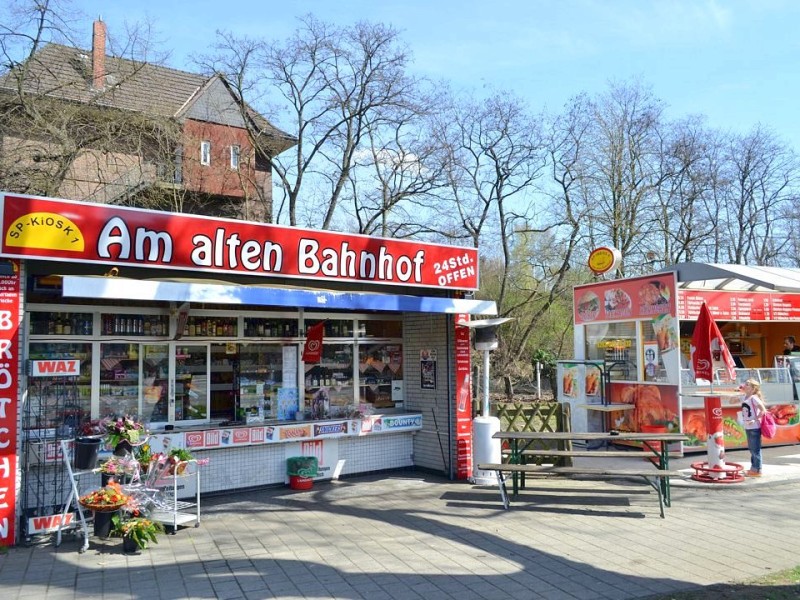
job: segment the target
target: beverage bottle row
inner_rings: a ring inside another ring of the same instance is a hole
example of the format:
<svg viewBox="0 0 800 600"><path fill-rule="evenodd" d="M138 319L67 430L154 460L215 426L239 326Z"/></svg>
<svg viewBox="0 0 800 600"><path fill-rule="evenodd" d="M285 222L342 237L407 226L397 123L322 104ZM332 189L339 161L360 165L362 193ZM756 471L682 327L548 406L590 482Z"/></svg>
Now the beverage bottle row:
<svg viewBox="0 0 800 600"><path fill-rule="evenodd" d="M169 329L167 318L159 315L145 316L127 315L122 314L118 315L102 315L102 335L130 335L161 336L168 335Z"/></svg>
<svg viewBox="0 0 800 600"><path fill-rule="evenodd" d="M38 315L32 322L31 329L33 334L66 335L91 335L92 331L92 315L87 313L55 313L43 319Z"/></svg>
<svg viewBox="0 0 800 600"><path fill-rule="evenodd" d="M232 319L194 318L190 318L183 330L183 335L191 337L194 336L224 336L231 337L237 335L236 330L236 325Z"/></svg>
<svg viewBox="0 0 800 600"><path fill-rule="evenodd" d="M296 323L285 321L276 321L260 319L245 319L245 335L249 337L293 337L297 335Z"/></svg>

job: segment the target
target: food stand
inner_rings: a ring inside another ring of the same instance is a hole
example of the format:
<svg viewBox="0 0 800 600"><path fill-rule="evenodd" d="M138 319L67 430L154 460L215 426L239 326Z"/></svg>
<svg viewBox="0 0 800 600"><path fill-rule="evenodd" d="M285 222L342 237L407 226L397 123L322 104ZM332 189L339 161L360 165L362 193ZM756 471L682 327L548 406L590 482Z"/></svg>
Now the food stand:
<svg viewBox="0 0 800 600"><path fill-rule="evenodd" d="M151 430L153 452L185 447L201 459L210 458L201 482L203 493L284 483L287 459L298 455L318 457L320 478L416 466L467 479L471 470L471 427L469 330L461 326L472 315L496 315L496 303L463 297L478 288L478 254L476 249L39 197L0 193L0 304L0 339L5 357L0 370L0 465L0 514L0 547L49 530L50 518L60 515L68 494L61 441L71 441L85 422L111 416L134 415ZM439 370L426 374L416 359L424 352L438 357ZM319 333L315 360L303 358L315 326Z"/></svg>
<svg viewBox="0 0 800 600"><path fill-rule="evenodd" d="M783 338L789 334L800 338L800 270L736 265L680 263L648 276L602 281L574 288L575 360L558 362L559 400L571 403L575 429L598 430L683 432L690 437L683 450L698 451L706 449L707 429L702 397L703 391L734 392L748 377L760 381L767 406L779 424L777 435L764 445L796 444L800 438L800 418L798 414L798 388L800 384L800 357L783 355ZM689 366L689 345L701 304L705 302L721 330L732 354L739 361L735 381L726 380L722 363L718 362L714 382L696 382ZM729 394L722 405L725 448L746 448L746 434L736 420L741 398ZM599 375L604 379L602 395L595 382Z"/></svg>

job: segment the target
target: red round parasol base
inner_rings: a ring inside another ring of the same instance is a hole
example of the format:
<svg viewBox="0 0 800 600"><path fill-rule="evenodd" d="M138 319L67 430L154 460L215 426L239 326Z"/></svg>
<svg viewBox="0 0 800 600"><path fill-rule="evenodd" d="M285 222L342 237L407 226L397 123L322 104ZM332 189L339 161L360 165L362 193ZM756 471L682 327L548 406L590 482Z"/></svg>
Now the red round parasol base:
<svg viewBox="0 0 800 600"><path fill-rule="evenodd" d="M735 463L726 463L723 467L718 466L710 467L707 462L697 462L691 464L691 468L696 472L690 477L694 480L707 483L725 484L742 482L745 478L743 473L744 469L742 465ZM724 477L714 478L715 474L724 474Z"/></svg>

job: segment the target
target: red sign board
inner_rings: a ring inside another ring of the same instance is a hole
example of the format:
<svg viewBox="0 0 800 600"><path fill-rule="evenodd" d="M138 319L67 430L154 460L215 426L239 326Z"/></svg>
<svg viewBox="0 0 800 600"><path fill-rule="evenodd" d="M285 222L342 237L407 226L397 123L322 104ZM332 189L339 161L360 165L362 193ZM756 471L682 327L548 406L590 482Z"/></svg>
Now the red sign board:
<svg viewBox="0 0 800 600"><path fill-rule="evenodd" d="M20 286L19 265L18 261L12 261L13 274L9 275L0 275L0 352L2 359L0 366L0 546L12 546L15 542L15 517L17 474L17 421L19 408L18 393L18 367L19 355L18 332L20 321L19 311L20 303Z"/></svg>
<svg viewBox="0 0 800 600"><path fill-rule="evenodd" d="M469 328L458 325L469 321L469 315L455 315L455 387L456 409L456 430L455 434L457 450L456 461L456 479L464 480L472 477L472 426L471 359L470 334Z"/></svg>
<svg viewBox="0 0 800 600"><path fill-rule="evenodd" d="M35 257L53 260L212 272L231 272L260 276L342 281L466 290L478 290L478 255L476 249L255 223L198 216L28 196L0 194L1 243L0 254L10 257Z"/></svg>
<svg viewBox="0 0 800 600"><path fill-rule="evenodd" d="M676 316L676 288L674 274L660 274L651 276L607 281L574 287L574 318L576 324L649 318L664 314Z"/></svg>
<svg viewBox="0 0 800 600"><path fill-rule="evenodd" d="M800 321L800 294L759 292L723 291L710 291L681 289L678 296L678 315L680 319L694 320L698 317L701 305L705 302L715 320L753 321Z"/></svg>

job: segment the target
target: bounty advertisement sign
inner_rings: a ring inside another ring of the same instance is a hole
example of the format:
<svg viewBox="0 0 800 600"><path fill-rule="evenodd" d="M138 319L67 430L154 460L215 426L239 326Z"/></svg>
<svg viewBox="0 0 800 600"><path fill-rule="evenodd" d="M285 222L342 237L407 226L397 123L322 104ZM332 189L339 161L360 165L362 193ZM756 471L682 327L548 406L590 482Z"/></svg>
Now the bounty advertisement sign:
<svg viewBox="0 0 800 600"><path fill-rule="evenodd" d="M257 276L364 282L405 286L473 290L478 289L478 257L476 249L296 228L208 217L10 194L0 194L2 226L2 255L10 257L38 257L53 260L213 272L233 272Z"/></svg>

